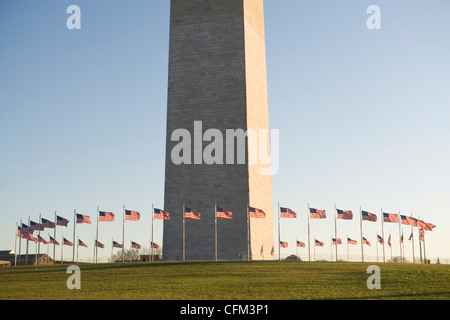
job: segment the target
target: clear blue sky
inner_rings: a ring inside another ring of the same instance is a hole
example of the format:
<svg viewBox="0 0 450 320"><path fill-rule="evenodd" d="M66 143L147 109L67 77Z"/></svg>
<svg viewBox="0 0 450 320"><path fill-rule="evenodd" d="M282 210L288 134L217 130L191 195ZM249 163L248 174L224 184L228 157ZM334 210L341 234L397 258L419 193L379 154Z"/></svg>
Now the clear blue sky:
<svg viewBox="0 0 450 320"><path fill-rule="evenodd" d="M450 237L447 231L450 225L450 61L450 19L450 3L446 1L331 1L265 0L270 128L280 130L280 170L273 178L274 210L278 202L296 211L300 217L291 223L281 220L282 240L289 242L289 249L282 249L282 256L295 252L295 239L306 241L306 205L326 209L330 217L325 221L312 221L311 233L326 244L326 248L318 248L317 255L328 259L330 254L330 237L334 235L333 206L358 212L360 206L379 215L381 210L416 216L438 226L426 236L427 256L434 259L438 256L450 259ZM89 215L95 222L96 208L116 212L116 222L100 224L100 239L106 246L99 254L103 260L110 255L112 237L122 241L122 206L142 212L142 222L126 222L126 242L132 239L146 247L149 243L152 201L159 208L163 203L169 26L169 0L97 1L44 1L1 0L0 5L0 249L13 249L15 223L21 219L38 221L39 212L44 218L53 219L55 212L71 221L68 228L58 228L58 233L72 239L73 210ZM87 259L92 258L95 224L77 226L77 233L90 249L80 248L80 257ZM338 237L359 240L359 219L351 221L338 221ZM66 7L75 3L81 7L81 30L68 30ZM376 3L381 9L381 30L368 30L366 7ZM376 232L381 233L381 225L364 222L364 232L373 246L365 251L374 258ZM392 231L393 254L398 256L398 226L385 224L385 238ZM155 221L155 242L161 243L161 221ZM405 242L406 257L412 256L410 242ZM350 254L357 257L360 251L359 246L351 248ZM339 247L339 254L346 258L345 245ZM410 233L409 228L403 227L406 239ZM300 249L300 256L305 259L306 249ZM66 248L64 256L69 257L72 249Z"/></svg>

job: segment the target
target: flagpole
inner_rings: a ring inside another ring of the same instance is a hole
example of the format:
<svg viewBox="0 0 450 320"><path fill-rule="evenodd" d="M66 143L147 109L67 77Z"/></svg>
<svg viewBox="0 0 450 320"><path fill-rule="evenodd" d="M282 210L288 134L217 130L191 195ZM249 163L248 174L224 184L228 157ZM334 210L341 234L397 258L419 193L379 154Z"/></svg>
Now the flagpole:
<svg viewBox="0 0 450 320"><path fill-rule="evenodd" d="M347 235L347 257L348 263L350 261L349 258L349 246L348 241L349 237L348 239L348 233Z"/></svg>
<svg viewBox="0 0 450 320"><path fill-rule="evenodd" d="M279 261L281 261L281 247L280 240L281 242L280 231L280 204L278 201L278 239L279 255Z"/></svg>
<svg viewBox="0 0 450 320"><path fill-rule="evenodd" d="M215 261L219 260L218 259L217 246L217 202L215 203L215 207L214 211L215 210L214 214L215 222Z"/></svg>
<svg viewBox="0 0 450 320"><path fill-rule="evenodd" d="M154 231L154 205L152 202L152 212L151 210L152 218L152 229L151 227L152 232L150 248L150 252L151 256L149 260L149 261L153 262L153 249L154 235L153 237Z"/></svg>
<svg viewBox="0 0 450 320"><path fill-rule="evenodd" d="M183 219L183 261L185 261L185 202L183 202L183 211L182 215Z"/></svg>
<svg viewBox="0 0 450 320"><path fill-rule="evenodd" d="M249 221L250 223L249 214L249 203L247 203L247 261L251 260L250 259L250 246L249 229Z"/></svg>
<svg viewBox="0 0 450 320"><path fill-rule="evenodd" d="M21 246L22 234L22 230L23 226L22 219L20 219L20 227L19 242L19 266L21 263Z"/></svg>
<svg viewBox="0 0 450 320"><path fill-rule="evenodd" d="M73 224L74 222L73 238L73 239L75 243L75 239L76 231L75 233L77 220L76 217L76 209L74 209L74 220ZM73 248L73 257L72 262L76 261L75 260L75 248ZM77 261L78 259L78 253L77 255ZM56 226L55 227L56 229Z"/></svg>
<svg viewBox="0 0 450 320"><path fill-rule="evenodd" d="M79 260L79 236L77 236L77 240L76 245L77 249L76 256L76 264L78 264ZM73 245L75 246L75 242Z"/></svg>
<svg viewBox="0 0 450 320"><path fill-rule="evenodd" d="M123 205L123 229L122 246L122 261L124 264L125 254L124 256L125 248L125 244L124 240L125 236L125 205Z"/></svg>
<svg viewBox="0 0 450 320"><path fill-rule="evenodd" d="M309 262L311 262L310 245L310 215L309 202L307 205L307 209L308 225L308 252Z"/></svg>
<svg viewBox="0 0 450 320"><path fill-rule="evenodd" d="M425 229L423 232L423 249L424 257L424 261L425 265L427 262L426 255L426 251L425 247L426 249L425 242Z"/></svg>
<svg viewBox="0 0 450 320"><path fill-rule="evenodd" d="M63 255L64 239L64 235L62 234L61 250L61 260L60 264L63 264Z"/></svg>
<svg viewBox="0 0 450 320"><path fill-rule="evenodd" d="M383 262L385 262L385 247L384 238L385 240L384 231L384 216L382 208L381 211L381 215L382 231L382 237L383 241L382 245L383 253ZM377 260L378 262L378 259Z"/></svg>
<svg viewBox="0 0 450 320"><path fill-rule="evenodd" d="M29 241L29 236L28 236L26 242L26 265L28 265L28 257ZM31 227L30 222L30 215L28 218L28 233L29 235Z"/></svg>
<svg viewBox="0 0 450 320"><path fill-rule="evenodd" d="M401 262L403 262L403 258L401 242L401 218L400 211L398 211L398 216L399 232L399 242L400 256Z"/></svg>
<svg viewBox="0 0 450 320"><path fill-rule="evenodd" d="M392 251L392 243L390 247L391 258L391 262L393 262ZM391 233L390 236L391 238Z"/></svg>
<svg viewBox="0 0 450 320"><path fill-rule="evenodd" d="M413 264L415 261L414 244L413 228L413 227L412 225L411 227L411 231L412 239L411 237L412 250L413 260ZM412 218L412 214L411 212L411 216Z"/></svg>
<svg viewBox="0 0 450 320"><path fill-rule="evenodd" d="M15 244L14 253L15 258L14 256L14 266L17 266L17 241L19 230L18 226L18 222L16 220L15 240Z"/></svg>
<svg viewBox="0 0 450 320"><path fill-rule="evenodd" d="M298 238L296 238L296 258L297 262L299 258L298 255Z"/></svg>
<svg viewBox="0 0 450 320"><path fill-rule="evenodd" d="M334 210L335 226L335 235L336 247L335 252L336 250L336 262L338 262L338 245L337 240L338 242L337 237L337 215L336 204L334 204Z"/></svg>
<svg viewBox="0 0 450 320"><path fill-rule="evenodd" d="M41 223L41 214L39 214L39 222L38 237L37 254L36 256L37 258L40 253L40 239ZM37 265L39 265L39 262L36 258Z"/></svg>
<svg viewBox="0 0 450 320"><path fill-rule="evenodd" d="M99 224L99 206L97 206L97 219L96 234L96 238L95 236L96 241L94 251L94 258L95 263L98 263L98 242Z"/></svg>
<svg viewBox="0 0 450 320"><path fill-rule="evenodd" d="M314 261L316 261L316 240L314 236L314 241L315 239L314 244Z"/></svg>
<svg viewBox="0 0 450 320"><path fill-rule="evenodd" d="M333 239L331 235L330 239L331 237L331 241L330 252L331 250L330 259L330 263L333 259L332 255L333 253Z"/></svg>
<svg viewBox="0 0 450 320"><path fill-rule="evenodd" d="M362 210L360 205L360 225L361 241L361 252L362 262L364 262L364 248L363 239L362 222Z"/></svg>

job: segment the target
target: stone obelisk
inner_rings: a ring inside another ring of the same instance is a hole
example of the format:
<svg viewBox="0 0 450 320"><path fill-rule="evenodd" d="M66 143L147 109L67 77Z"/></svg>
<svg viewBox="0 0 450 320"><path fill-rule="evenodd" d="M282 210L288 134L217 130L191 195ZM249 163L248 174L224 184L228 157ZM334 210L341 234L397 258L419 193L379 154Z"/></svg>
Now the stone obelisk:
<svg viewBox="0 0 450 320"><path fill-rule="evenodd" d="M250 135L245 139L245 162L239 162L238 157L239 150L238 139L226 140L226 129L260 132L269 130L263 0L171 0L167 127L164 209L170 213L170 220L164 221L163 240L163 260L183 260L183 241L185 260L213 260L215 256L215 205L233 213L233 220L217 219L217 258L221 260L274 260L274 239L271 176L262 173L262 168L267 167L267 163L249 161L249 146ZM208 129L219 129L223 134L223 163L208 164L199 156L214 139L199 140ZM173 161L174 148L180 144L181 138L175 139L172 134L178 129L186 129L191 135L190 160L180 164ZM201 220L185 219L183 229L183 203L188 207L201 213ZM266 218L247 218L247 205L261 209L266 213ZM226 162L226 149L232 142L236 144L233 151L234 163ZM256 138L251 142L261 148L261 141ZM263 148L269 151L269 140Z"/></svg>

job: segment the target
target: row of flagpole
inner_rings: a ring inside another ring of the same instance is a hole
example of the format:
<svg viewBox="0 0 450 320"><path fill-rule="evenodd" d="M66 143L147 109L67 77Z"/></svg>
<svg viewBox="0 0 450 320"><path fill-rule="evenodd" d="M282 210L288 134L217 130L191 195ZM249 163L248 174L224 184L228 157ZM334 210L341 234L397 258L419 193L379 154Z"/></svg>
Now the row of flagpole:
<svg viewBox="0 0 450 320"><path fill-rule="evenodd" d="M425 234L424 230L432 231L435 226L430 223L426 223L418 219L401 215L399 210L398 214L385 213L381 208L381 219L382 235L380 242L383 248L383 262L385 262L384 233L384 222L398 222L399 228L400 256L403 262L404 253L403 244L403 236L401 226L403 224L411 226L411 234L410 238L413 242L412 248L413 252L413 261L415 261L414 252L413 226L420 226L420 232L419 243L421 259L422 262L422 256L421 241L424 241L424 260L426 260L425 249ZM349 220L353 220L353 214L351 210L339 210L334 204L334 227L335 239L332 238L331 253L332 256L333 242L335 242L335 258L338 262L338 252L337 219ZM307 209L308 225L308 260L311 261L311 244L310 219L326 219L326 214L325 210L321 210L310 208L308 203ZM278 203L278 234L279 260L281 260L281 247L285 243L281 241L280 218L296 218L297 214L292 209L280 207L280 203ZM361 246L361 259L364 263L364 244L369 243L363 236L362 220L376 222L377 218L375 214L362 210L360 206L360 230L361 238L360 242ZM296 249L300 246L304 248L304 244L297 240ZM315 238L314 251L314 261L315 259L315 249L318 242ZM392 247L390 243L390 235L388 243L391 249L391 261L392 259ZM348 254L348 241L349 239L347 235L347 256ZM378 259L378 245L377 247L377 261ZM319 241L320 245L324 243ZM297 258L298 256L298 248L297 250ZM377 239L379 237L377 232Z"/></svg>
<svg viewBox="0 0 450 320"><path fill-rule="evenodd" d="M400 256L403 257L402 250L402 245L401 224L407 224L411 225L411 229L419 223L421 228L428 227L430 231L436 226L411 217L407 217L397 214L384 213L381 208L382 219L383 259L385 263L384 232L384 222L398 222L399 226L400 250ZM66 227L69 222L66 218L59 217L55 210L55 222L53 223L48 220L44 219L39 214L39 224L33 223L39 231L37 245L37 253L40 252L40 242L43 240L40 235L40 231L45 227L54 228L54 236L53 240L49 234L50 242L54 244L53 251L53 260L56 256L56 226L61 225ZM98 262L98 248L101 245L99 241L99 221L114 221L114 215L112 212L100 211L97 206L97 220L94 253L94 262ZM247 203L247 260L250 260L250 239L249 226L251 217L261 218L265 218L266 214L263 210L251 207ZM200 212L190 209L183 202L183 236L182 234L183 262L186 258L185 223L185 218L200 220ZM311 262L310 225L310 219L326 219L326 211L310 208L309 202L307 208L308 220L308 258ZM155 246L153 239L155 214L158 214L157 219L170 220L168 212L159 209L155 209L152 203L152 223L151 228L150 259L153 260L153 249ZM288 208L282 208L278 202L278 232L279 260L281 260L281 245L280 218L284 217L291 218L296 218L297 214L292 210ZM125 220L140 221L140 213L136 211L126 210L124 204L123 209L123 214L122 245L118 244L117 248L124 247L125 239ZM73 247L73 252L72 261L75 262L75 249L76 225L84 223L91 224L90 217L79 213L74 210ZM377 219L375 214L364 211L360 208L361 255L362 262L364 262L364 241L362 223L363 220L376 221ZM337 209L335 204L334 209L334 224L335 238L337 242L337 219L349 220L353 220L353 214L351 210L341 210ZM216 202L214 206L215 216L215 251L214 255L216 260L218 259L217 246L217 224L218 210L220 210L220 218L232 219L232 212L218 208ZM16 225L16 247L17 245L17 236L23 237L23 230ZM27 239L26 258L26 264L28 264L28 242L30 238L28 229L25 239ZM335 252L336 262L338 259L338 249L336 244ZM125 262L124 250L122 250L122 262ZM28 216L28 223L30 230L32 222ZM21 248L21 242L19 242L19 255ZM64 237L62 247L67 240ZM21 227L25 226L20 219ZM414 259L414 245L413 247L413 261ZM80 238L77 243L79 248ZM130 239L131 243L131 247L133 247L133 243ZM404 219L408 223L403 223Z"/></svg>

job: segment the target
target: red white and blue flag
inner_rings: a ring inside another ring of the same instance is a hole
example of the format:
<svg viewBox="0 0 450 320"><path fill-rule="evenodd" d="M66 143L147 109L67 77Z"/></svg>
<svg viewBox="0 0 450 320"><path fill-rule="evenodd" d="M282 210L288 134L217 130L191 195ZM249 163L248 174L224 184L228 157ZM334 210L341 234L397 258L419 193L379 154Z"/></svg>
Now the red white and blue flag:
<svg viewBox="0 0 450 320"><path fill-rule="evenodd" d="M376 222L377 220L377 215L366 211L362 211L362 220L370 221L372 222Z"/></svg>
<svg viewBox="0 0 450 320"><path fill-rule="evenodd" d="M417 219L409 216L401 215L401 224L413 226L417 226Z"/></svg>
<svg viewBox="0 0 450 320"><path fill-rule="evenodd" d="M313 208L311 208L309 209L310 213L310 218L313 219L325 219L326 217L326 212L325 210L321 210Z"/></svg>
<svg viewBox="0 0 450 320"><path fill-rule="evenodd" d="M154 208L154 219L169 220L170 220L170 216L169 212L161 210L161 209Z"/></svg>
<svg viewBox="0 0 450 320"><path fill-rule="evenodd" d="M100 242L96 240L95 241L95 246L101 248L105 248L104 244L103 244Z"/></svg>
<svg viewBox="0 0 450 320"><path fill-rule="evenodd" d="M371 246L371 244L364 236L363 238L363 243L369 246Z"/></svg>
<svg viewBox="0 0 450 320"><path fill-rule="evenodd" d="M82 247L88 248L88 247L84 242L79 239L78 244L80 246L84 246Z"/></svg>
<svg viewBox="0 0 450 320"><path fill-rule="evenodd" d="M337 238L337 240L334 238L332 238L332 243L333 245L342 244L342 242L341 238Z"/></svg>
<svg viewBox="0 0 450 320"><path fill-rule="evenodd" d="M99 211L99 221L108 222L114 221L114 213L112 212Z"/></svg>
<svg viewBox="0 0 450 320"><path fill-rule="evenodd" d="M315 245L317 246L319 246L323 247L324 246L324 242L318 241L320 240L315 239Z"/></svg>
<svg viewBox="0 0 450 320"><path fill-rule="evenodd" d="M137 243L132 241L132 248L137 249L141 249L141 245Z"/></svg>
<svg viewBox="0 0 450 320"><path fill-rule="evenodd" d="M140 213L136 211L130 210L125 210L125 220L132 221L139 221L140 219Z"/></svg>
<svg viewBox="0 0 450 320"><path fill-rule="evenodd" d="M35 222L30 220L30 227L29 227L31 231L31 232L38 231L43 231L44 229L44 227L38 223Z"/></svg>
<svg viewBox="0 0 450 320"><path fill-rule="evenodd" d="M297 216L297 214L292 210L288 208L282 207L280 207L280 217L283 218L296 218Z"/></svg>
<svg viewBox="0 0 450 320"><path fill-rule="evenodd" d="M67 226L69 222L68 220L62 217L58 216L57 217L57 225L62 226L68 227Z"/></svg>
<svg viewBox="0 0 450 320"><path fill-rule="evenodd" d="M353 214L351 210L344 210L336 209L337 211L337 219L350 220L354 219L353 218Z"/></svg>
<svg viewBox="0 0 450 320"><path fill-rule="evenodd" d="M383 211L383 214L384 222L397 223L399 222L399 218L397 214L388 213L384 213Z"/></svg>
<svg viewBox="0 0 450 320"><path fill-rule="evenodd" d="M201 213L197 211L190 209L192 208L185 207L184 219L185 218L196 220L200 220L201 216Z"/></svg>
<svg viewBox="0 0 450 320"><path fill-rule="evenodd" d="M43 218L41 218L41 226L43 226L45 228L53 228L55 227L55 223Z"/></svg>
<svg viewBox="0 0 450 320"><path fill-rule="evenodd" d="M86 215L80 214L77 213L76 215L77 221L76 219L76 223L82 223L80 224L84 223L91 224L91 222L90 217Z"/></svg>
<svg viewBox="0 0 450 320"><path fill-rule="evenodd" d="M377 242L380 242L378 243L383 244L384 242L383 238L379 235L377 235Z"/></svg>
<svg viewBox="0 0 450 320"><path fill-rule="evenodd" d="M302 242L297 240L297 247L305 247L305 243Z"/></svg>
<svg viewBox="0 0 450 320"><path fill-rule="evenodd" d="M347 242L348 244L357 245L357 241L347 237Z"/></svg>
<svg viewBox="0 0 450 320"><path fill-rule="evenodd" d="M65 238L63 238L63 245L69 246L73 246L73 243L72 243L68 240Z"/></svg>
<svg viewBox="0 0 450 320"><path fill-rule="evenodd" d="M160 247L157 243L151 242L151 248L157 249L161 248Z"/></svg>
<svg viewBox="0 0 450 320"><path fill-rule="evenodd" d="M283 241L280 241L280 247L283 248L288 248L288 243Z"/></svg>
<svg viewBox="0 0 450 320"><path fill-rule="evenodd" d="M216 217L219 218L225 219L232 220L232 212L227 210L222 209L224 208L217 207L216 210Z"/></svg>
<svg viewBox="0 0 450 320"><path fill-rule="evenodd" d="M114 241L113 242L113 247L116 248L123 248L123 244L119 244L118 242Z"/></svg>
<svg viewBox="0 0 450 320"><path fill-rule="evenodd" d="M261 209L260 209L253 207L249 207L249 217L252 218L264 218L266 217L266 213Z"/></svg>
<svg viewBox="0 0 450 320"><path fill-rule="evenodd" d="M49 236L49 243L51 244L60 245L60 243L55 240L54 239L53 237Z"/></svg>
<svg viewBox="0 0 450 320"><path fill-rule="evenodd" d="M39 235L38 234L38 238L37 238L39 242L41 242L45 245L49 244L48 243L46 240Z"/></svg>

